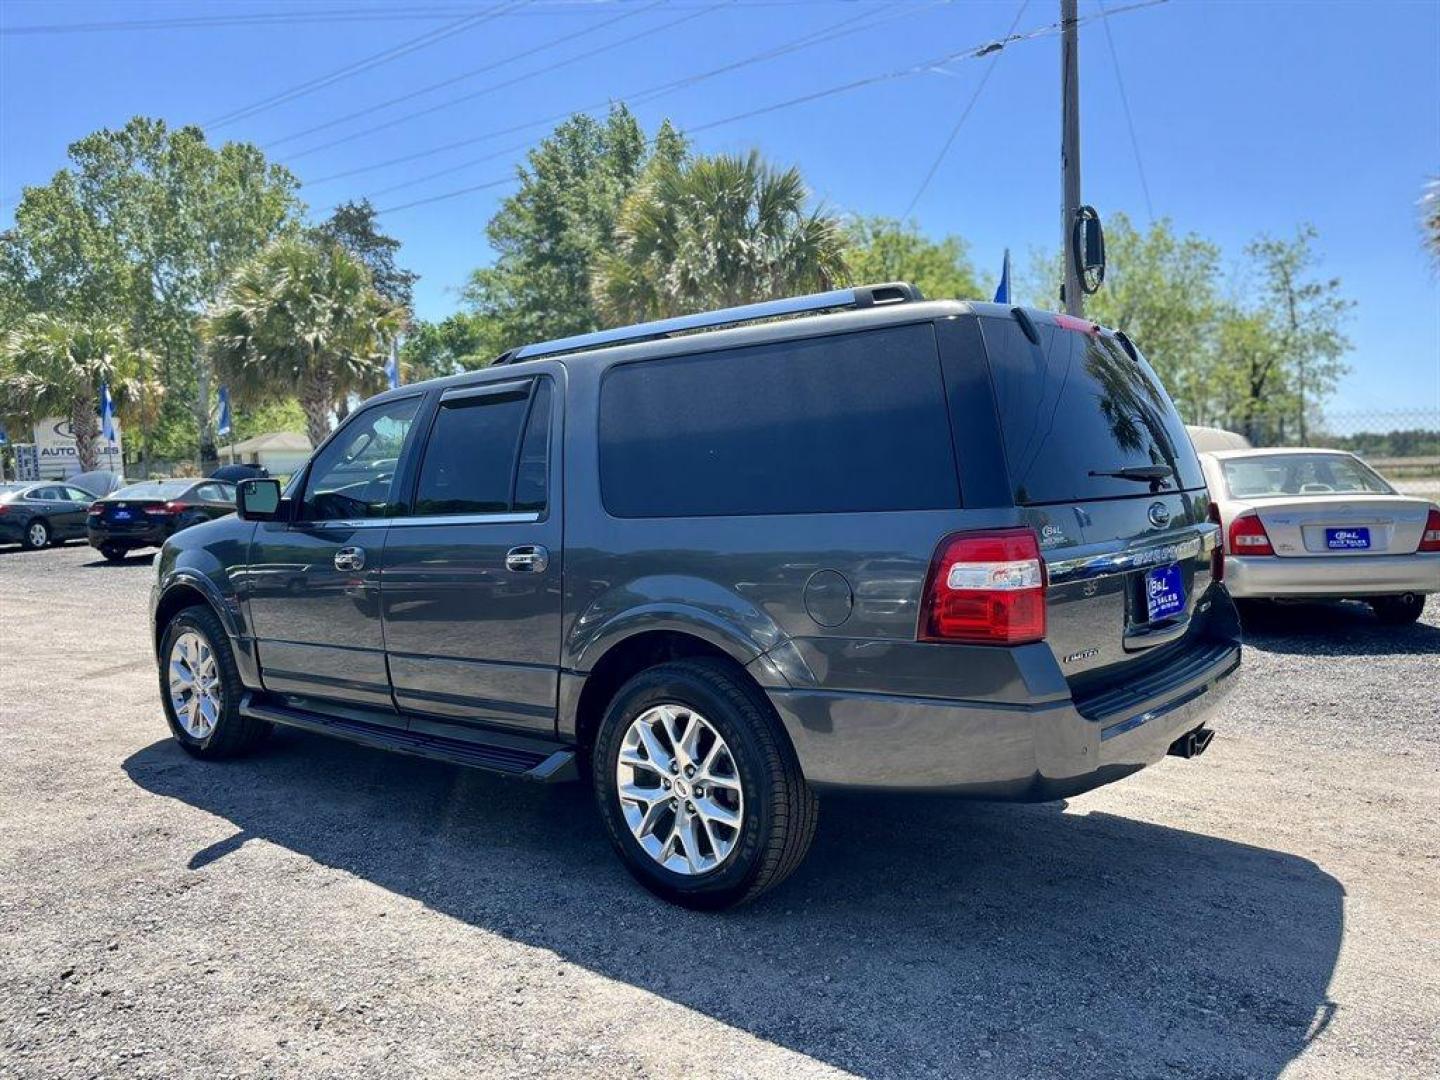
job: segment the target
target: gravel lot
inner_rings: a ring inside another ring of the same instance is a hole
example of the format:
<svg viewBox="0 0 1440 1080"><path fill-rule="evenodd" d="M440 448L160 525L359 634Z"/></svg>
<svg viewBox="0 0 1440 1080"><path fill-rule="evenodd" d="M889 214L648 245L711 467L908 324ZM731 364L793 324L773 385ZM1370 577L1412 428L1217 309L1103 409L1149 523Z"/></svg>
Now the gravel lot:
<svg viewBox="0 0 1440 1080"><path fill-rule="evenodd" d="M0 1076L778 1076L1295 1077L1440 1075L1440 601L1418 627L1386 631L1361 607L1295 609L1254 628L1241 688L1204 759L1174 760L1064 806L1011 807L924 800L825 800L816 848L797 876L757 904L720 917L666 908L634 886L608 850L583 788L538 788L287 732L247 761L212 766L189 760L166 738L144 626L149 557L111 568L85 547L0 555Z"/></svg>

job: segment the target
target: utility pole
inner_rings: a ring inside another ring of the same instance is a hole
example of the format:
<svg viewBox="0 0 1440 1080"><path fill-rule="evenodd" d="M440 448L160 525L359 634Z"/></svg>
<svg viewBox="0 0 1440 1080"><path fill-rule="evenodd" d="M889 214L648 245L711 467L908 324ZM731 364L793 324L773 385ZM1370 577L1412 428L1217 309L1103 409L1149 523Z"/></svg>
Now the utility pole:
<svg viewBox="0 0 1440 1080"><path fill-rule="evenodd" d="M1083 291L1076 267L1076 254L1073 237L1077 215L1081 202L1077 0L1060 0L1061 17L1062 105L1062 245L1064 268L1064 303L1066 313L1078 317L1083 315Z"/></svg>

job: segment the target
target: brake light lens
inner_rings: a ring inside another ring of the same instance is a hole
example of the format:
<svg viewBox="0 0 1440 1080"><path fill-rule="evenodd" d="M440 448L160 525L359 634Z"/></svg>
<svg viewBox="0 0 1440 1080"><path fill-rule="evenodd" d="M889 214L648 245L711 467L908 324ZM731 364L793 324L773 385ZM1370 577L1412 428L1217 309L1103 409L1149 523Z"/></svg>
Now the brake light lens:
<svg viewBox="0 0 1440 1080"><path fill-rule="evenodd" d="M1224 581L1224 547L1216 533L1215 544L1211 554L1211 576L1214 581ZM1208 506L1207 518L1211 523L1223 527L1220 510L1216 502L1210 502Z"/></svg>
<svg viewBox="0 0 1440 1080"><path fill-rule="evenodd" d="M187 504L177 501L168 501L162 504L150 505L145 508L148 513L154 515L169 515L178 514L188 509Z"/></svg>
<svg viewBox="0 0 1440 1080"><path fill-rule="evenodd" d="M101 502L97 501L90 505L87 512L89 516L98 516L102 514L103 510L103 506Z"/></svg>
<svg viewBox="0 0 1440 1080"><path fill-rule="evenodd" d="M1046 631L1045 572L1035 531L1025 528L954 534L942 540L932 561L922 600L918 635L921 640L1003 645L1015 645L1043 640Z"/></svg>
<svg viewBox="0 0 1440 1080"><path fill-rule="evenodd" d="M1440 509L1432 508L1428 514L1424 531L1418 548L1418 552L1440 552Z"/></svg>
<svg viewBox="0 0 1440 1080"><path fill-rule="evenodd" d="M1275 554L1267 533L1261 521L1252 510L1239 515L1232 521L1229 531L1229 550L1232 555L1259 556L1271 556Z"/></svg>

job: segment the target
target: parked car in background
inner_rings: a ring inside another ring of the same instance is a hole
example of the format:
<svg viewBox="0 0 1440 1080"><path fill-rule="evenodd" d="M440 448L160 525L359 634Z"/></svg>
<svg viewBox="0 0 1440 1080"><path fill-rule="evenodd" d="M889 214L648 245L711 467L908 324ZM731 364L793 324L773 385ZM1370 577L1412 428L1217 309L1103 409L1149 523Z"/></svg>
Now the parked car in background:
<svg viewBox="0 0 1440 1080"><path fill-rule="evenodd" d="M1386 480L1351 453L1324 449L1285 448L1218 451L1200 455L1213 500L1212 516L1222 527L1225 539L1224 580L1232 596L1241 599L1355 599L1367 601L1381 621L1394 624L1414 622L1421 615L1429 593L1440 592L1440 507L1426 499L1399 494Z"/></svg>
<svg viewBox="0 0 1440 1080"><path fill-rule="evenodd" d="M171 535L190 526L232 513L235 509L236 488L232 483L207 478L146 481L126 487L90 504L86 521L89 543L111 561L120 561L133 549L160 546Z"/></svg>
<svg viewBox="0 0 1440 1080"><path fill-rule="evenodd" d="M86 531L86 511L93 499L93 493L67 482L55 481L0 483L0 543L18 543L28 550L37 550L70 539L84 538Z"/></svg>
<svg viewBox="0 0 1440 1080"><path fill-rule="evenodd" d="M246 479L266 478L271 475L268 469L264 466L256 464L237 463L219 466L210 474L210 478L224 481L233 484Z"/></svg>
<svg viewBox="0 0 1440 1080"><path fill-rule="evenodd" d="M1241 661L1238 617L1212 566L1218 535L1197 456L1161 383L1129 338L1076 318L997 305L923 300L911 285L847 289L525 346L482 370L391 390L355 409L283 492L276 480L242 481L239 514L171 537L157 561L152 606L163 705L172 734L192 756L217 759L253 748L274 723L547 782L587 770L609 838L630 872L661 896L696 908L724 908L783 880L803 859L815 827L818 789L905 791L988 799L1055 800L1119 779L1167 755L1198 755Z"/></svg>
<svg viewBox="0 0 1440 1080"><path fill-rule="evenodd" d="M1197 452L1243 449L1249 449L1252 444L1243 434L1220 428L1198 425L1186 425L1186 429Z"/></svg>
<svg viewBox="0 0 1440 1080"><path fill-rule="evenodd" d="M96 470L73 475L66 479L66 483L90 492L93 498L102 498L134 482L108 470Z"/></svg>

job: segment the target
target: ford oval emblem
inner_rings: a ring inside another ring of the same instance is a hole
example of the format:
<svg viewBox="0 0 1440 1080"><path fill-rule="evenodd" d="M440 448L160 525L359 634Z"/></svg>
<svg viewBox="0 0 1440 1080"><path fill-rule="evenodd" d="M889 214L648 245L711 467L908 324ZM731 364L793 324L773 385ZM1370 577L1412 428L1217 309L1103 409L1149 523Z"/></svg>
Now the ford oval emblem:
<svg viewBox="0 0 1440 1080"><path fill-rule="evenodd" d="M1163 502L1158 501L1151 504L1147 512L1148 520L1154 528L1163 528L1169 524L1171 519L1171 513Z"/></svg>

